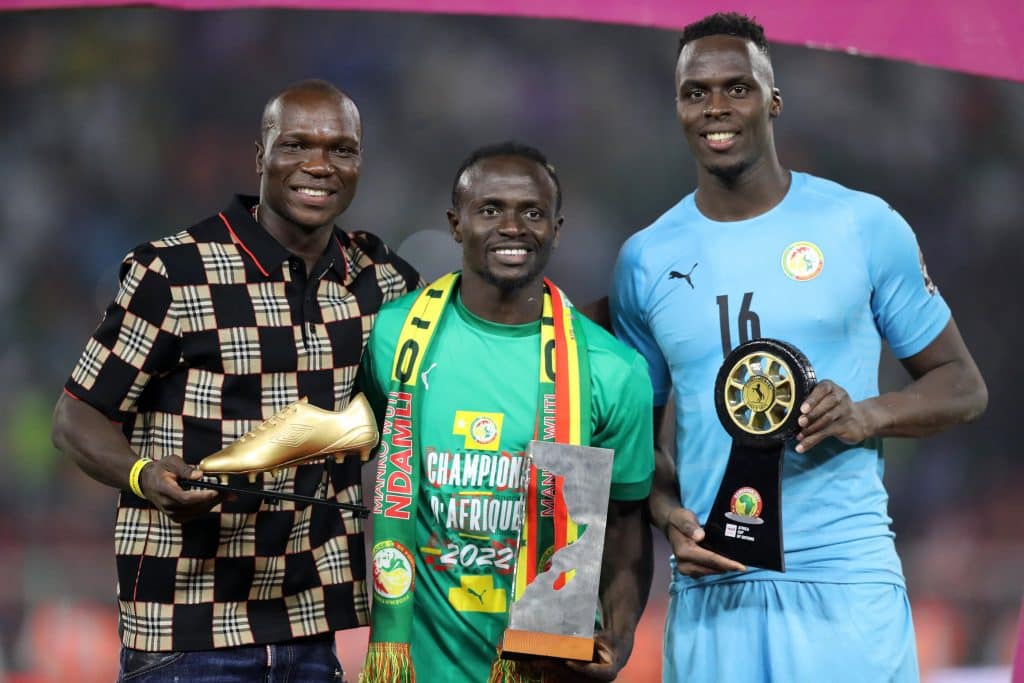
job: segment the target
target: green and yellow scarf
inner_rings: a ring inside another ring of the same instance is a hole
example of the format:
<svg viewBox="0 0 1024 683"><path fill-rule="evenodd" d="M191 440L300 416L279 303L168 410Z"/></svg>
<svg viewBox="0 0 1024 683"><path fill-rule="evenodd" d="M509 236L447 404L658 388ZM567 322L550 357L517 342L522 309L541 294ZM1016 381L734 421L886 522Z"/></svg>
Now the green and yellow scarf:
<svg viewBox="0 0 1024 683"><path fill-rule="evenodd" d="M373 507L373 565L374 599L372 607L370 644L359 683L411 683L416 680L410 650L414 606L416 511L421 466L417 424L422 399L419 368L426 357L436 329L459 280L459 272L448 273L421 291L406 317L395 351L379 452ZM535 439L589 446L591 422L590 373L582 326L574 322L572 309L561 291L545 278L541 333L538 403ZM567 515L557 477L547 480L531 465L527 486L525 512L515 575L513 601L534 577L548 568L553 552L575 541L580 531ZM491 683L514 683L529 680L514 661L496 658L490 678ZM551 498L550 486L556 486L554 515L541 514L543 497ZM428 612L445 606L419 606Z"/></svg>

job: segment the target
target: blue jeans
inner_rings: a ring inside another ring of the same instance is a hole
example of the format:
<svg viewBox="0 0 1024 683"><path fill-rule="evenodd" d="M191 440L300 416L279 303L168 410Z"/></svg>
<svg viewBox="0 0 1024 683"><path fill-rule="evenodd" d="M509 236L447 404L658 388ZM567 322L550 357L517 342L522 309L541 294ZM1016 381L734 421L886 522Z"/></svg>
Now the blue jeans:
<svg viewBox="0 0 1024 683"><path fill-rule="evenodd" d="M214 650L179 652L148 652L121 647L119 683L344 683L342 668L337 658L333 638L313 638L266 645L250 645Z"/></svg>

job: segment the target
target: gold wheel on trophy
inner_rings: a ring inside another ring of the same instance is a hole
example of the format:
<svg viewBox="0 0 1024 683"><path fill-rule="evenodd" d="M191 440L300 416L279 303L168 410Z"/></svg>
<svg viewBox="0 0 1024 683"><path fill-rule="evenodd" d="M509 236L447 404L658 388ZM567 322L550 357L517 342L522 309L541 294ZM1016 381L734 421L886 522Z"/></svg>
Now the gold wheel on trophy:
<svg viewBox="0 0 1024 683"><path fill-rule="evenodd" d="M805 356L793 346L774 339L757 339L740 345L727 356L717 376L715 387L715 403L719 418L726 430L737 442L754 447L769 447L780 443L798 432L799 406L806 398L816 381L814 370Z"/></svg>

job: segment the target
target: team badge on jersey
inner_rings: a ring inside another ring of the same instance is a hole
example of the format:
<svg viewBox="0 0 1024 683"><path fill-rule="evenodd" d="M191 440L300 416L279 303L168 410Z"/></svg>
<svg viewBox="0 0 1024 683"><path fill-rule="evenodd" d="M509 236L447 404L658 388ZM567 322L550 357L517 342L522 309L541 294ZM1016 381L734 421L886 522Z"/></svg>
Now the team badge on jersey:
<svg viewBox="0 0 1024 683"><path fill-rule="evenodd" d="M929 275L927 269L923 253L919 248L919 263L924 282L924 285L929 295L934 295L937 291L937 287Z"/></svg>
<svg viewBox="0 0 1024 683"><path fill-rule="evenodd" d="M376 544L373 549L372 568L374 592L378 598L395 603L400 603L408 596L413 583L415 563L411 553L405 546L400 543L388 540Z"/></svg>
<svg viewBox="0 0 1024 683"><path fill-rule="evenodd" d="M763 508L762 496L754 487L744 486L733 493L730 502L730 511L725 513L726 518L746 524L760 524L764 522L759 518Z"/></svg>
<svg viewBox="0 0 1024 683"><path fill-rule="evenodd" d="M788 245L782 255L782 268L785 274L790 278L797 281L810 281L819 275L823 269L824 259L821 249L813 243L805 241L800 241Z"/></svg>
<svg viewBox="0 0 1024 683"><path fill-rule="evenodd" d="M503 421L503 413L497 413L470 411L456 411L452 434L465 436L464 447L468 450L474 450L495 451L499 450L501 429Z"/></svg>

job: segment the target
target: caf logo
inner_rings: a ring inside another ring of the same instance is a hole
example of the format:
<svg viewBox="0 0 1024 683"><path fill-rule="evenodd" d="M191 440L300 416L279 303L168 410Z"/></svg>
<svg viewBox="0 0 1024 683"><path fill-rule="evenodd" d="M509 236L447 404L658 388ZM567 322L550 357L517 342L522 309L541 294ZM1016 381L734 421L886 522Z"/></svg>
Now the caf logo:
<svg viewBox="0 0 1024 683"><path fill-rule="evenodd" d="M763 507L763 502L760 493L752 487L744 486L733 493L730 502L730 510L724 515L731 520L751 525L764 523L760 517Z"/></svg>

